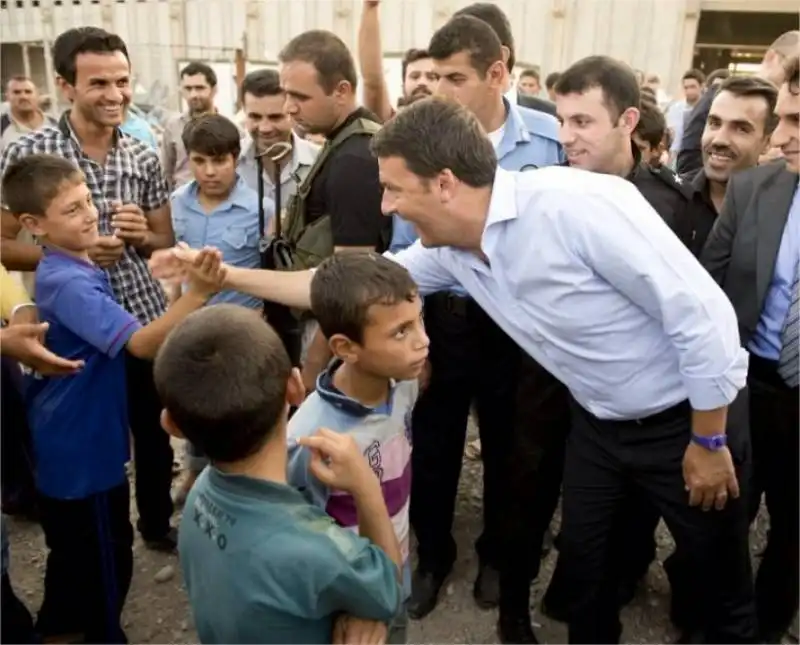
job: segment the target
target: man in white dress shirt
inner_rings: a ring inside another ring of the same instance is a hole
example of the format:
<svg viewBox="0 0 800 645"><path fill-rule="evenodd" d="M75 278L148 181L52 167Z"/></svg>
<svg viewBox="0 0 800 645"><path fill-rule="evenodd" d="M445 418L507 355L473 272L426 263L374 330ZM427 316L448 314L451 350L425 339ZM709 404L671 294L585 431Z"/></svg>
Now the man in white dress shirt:
<svg viewBox="0 0 800 645"><path fill-rule="evenodd" d="M616 594L608 593L605 563L614 519L632 487L656 504L674 536L692 556L709 642L754 642L756 631L749 553L747 511L740 494L749 448L746 428L726 424L727 410L745 384L748 354L740 346L736 317L728 299L632 184L623 179L559 166L518 174L499 169L494 151L474 116L462 107L437 99L424 99L403 111L374 137L373 150L379 160L384 213L397 213L414 223L421 240L393 257L410 271L423 295L461 285L519 345L571 390L573 418L565 465L561 547L571 582L570 642L617 643L621 632ZM230 268L226 287L296 307L309 307L310 272L280 273ZM167 277L176 263L157 253L152 269ZM175 251L173 255L191 262L194 253Z"/></svg>

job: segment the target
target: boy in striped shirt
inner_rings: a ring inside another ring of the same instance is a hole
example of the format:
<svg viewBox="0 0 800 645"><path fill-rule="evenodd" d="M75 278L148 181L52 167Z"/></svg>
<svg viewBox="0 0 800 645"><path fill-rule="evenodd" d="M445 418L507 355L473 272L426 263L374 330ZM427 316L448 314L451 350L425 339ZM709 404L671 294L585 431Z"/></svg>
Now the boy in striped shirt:
<svg viewBox="0 0 800 645"><path fill-rule="evenodd" d="M289 423L289 483L304 492L310 501L324 509L339 525L357 530L356 507L352 496L327 488L308 471L309 452L295 444L298 438L314 434L320 427L352 435L381 483L385 501L400 544L404 562L404 600L410 596L409 543L409 504L411 480L411 415L418 393L418 379L425 365L429 343L422 320L422 302L415 284L405 268L372 252L334 255L319 266L311 285L312 312L329 343L334 359L318 379L316 391L305 400ZM406 604L389 629L388 643L405 643L407 636Z"/></svg>

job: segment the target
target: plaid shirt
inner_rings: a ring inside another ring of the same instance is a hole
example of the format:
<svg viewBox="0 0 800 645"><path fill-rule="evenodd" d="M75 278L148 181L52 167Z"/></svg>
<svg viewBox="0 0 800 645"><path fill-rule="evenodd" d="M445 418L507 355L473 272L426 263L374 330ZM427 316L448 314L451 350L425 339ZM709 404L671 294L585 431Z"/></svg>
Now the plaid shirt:
<svg viewBox="0 0 800 645"><path fill-rule="evenodd" d="M117 131L114 145L108 153L104 166L85 155L68 119L69 112L65 112L58 124L27 134L6 148L0 159L0 177L13 161L32 154L52 154L66 158L78 166L84 174L99 215L99 231L101 235L111 235L112 201L137 204L145 213L158 209L169 202L169 193L162 174L158 153L146 144ZM164 314L166 307L165 294L160 284L150 273L145 259L136 248L127 245L118 263L106 271L115 296L120 304L144 325Z"/></svg>

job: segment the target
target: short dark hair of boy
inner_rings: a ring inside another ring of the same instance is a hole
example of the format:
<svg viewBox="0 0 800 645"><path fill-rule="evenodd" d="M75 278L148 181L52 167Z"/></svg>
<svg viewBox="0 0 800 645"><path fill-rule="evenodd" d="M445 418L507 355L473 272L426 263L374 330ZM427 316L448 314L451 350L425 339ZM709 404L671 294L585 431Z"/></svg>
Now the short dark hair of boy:
<svg viewBox="0 0 800 645"><path fill-rule="evenodd" d="M14 215L26 214L43 217L51 202L59 193L66 182L74 185L85 181L85 177L79 168L63 157L47 154L32 154L24 157L10 164L2 178L3 207Z"/></svg>
<svg viewBox="0 0 800 645"><path fill-rule="evenodd" d="M643 99L640 105L640 119L634 131L654 149L660 145L663 139L667 127L664 115L655 103L649 100Z"/></svg>
<svg viewBox="0 0 800 645"><path fill-rule="evenodd" d="M540 75L538 71L532 68L526 68L521 71L519 75L520 80L524 78L530 78L534 79L538 82L540 82Z"/></svg>
<svg viewBox="0 0 800 645"><path fill-rule="evenodd" d="M432 59L442 61L462 52L468 53L471 67L483 77L491 65L503 59L502 46L497 35L487 23L472 16L462 15L453 18L433 34L428 49Z"/></svg>
<svg viewBox="0 0 800 645"><path fill-rule="evenodd" d="M362 343L364 330L369 323L369 308L374 305L393 305L405 301L411 302L418 294L418 288L406 269L399 264L376 253L356 252L335 255L325 260L316 270L312 280L310 292L311 308L323 334L328 338L338 333L357 343Z"/></svg>
<svg viewBox="0 0 800 645"><path fill-rule="evenodd" d="M75 85L76 79L76 60L78 55L86 53L101 54L111 54L115 52L121 52L129 61L129 57L125 42L116 34L110 33L98 27L86 26L69 29L62 33L56 38L52 48L52 55L55 72L70 85Z"/></svg>
<svg viewBox="0 0 800 645"><path fill-rule="evenodd" d="M431 180L438 176L443 170L448 169L462 182L474 188L480 188L492 185L497 169L497 157L491 142L474 114L454 101L434 97L420 100L402 110L376 133L371 142L371 148L374 155L379 158L397 157L404 160L408 169L419 178Z"/></svg>
<svg viewBox="0 0 800 645"><path fill-rule="evenodd" d="M628 108L638 108L640 104L640 90L634 70L625 63L606 56L595 55L583 58L572 65L562 73L554 88L556 95L583 94L597 87L602 91L604 103L613 121L616 121Z"/></svg>
<svg viewBox="0 0 800 645"><path fill-rule="evenodd" d="M206 63L197 61L188 63L180 72L180 78L182 79L187 76L203 75L209 87L212 88L216 87L218 81L215 71Z"/></svg>
<svg viewBox="0 0 800 645"><path fill-rule="evenodd" d="M237 305L221 304L204 308L191 314L170 333L157 355L154 366L154 380L161 401L178 430L214 462L229 463L240 461L258 452L269 439L285 413L287 384L292 368L289 358L279 337L257 312Z"/></svg>
<svg viewBox="0 0 800 645"><path fill-rule="evenodd" d="M223 157L229 154L233 155L234 159L238 159L241 148L241 133L233 122L226 117L218 114L210 114L188 121L182 133L182 138L186 151L191 154L192 152L210 157Z"/></svg>

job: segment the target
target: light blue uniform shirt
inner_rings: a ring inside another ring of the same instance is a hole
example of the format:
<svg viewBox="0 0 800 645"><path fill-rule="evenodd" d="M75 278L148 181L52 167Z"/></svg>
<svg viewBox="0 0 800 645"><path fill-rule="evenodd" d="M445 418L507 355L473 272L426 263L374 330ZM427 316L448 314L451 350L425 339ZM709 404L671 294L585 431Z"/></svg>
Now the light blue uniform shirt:
<svg viewBox="0 0 800 645"><path fill-rule="evenodd" d="M149 145L156 150L158 149L158 143L155 134L147 121L131 112L128 112L125 120L120 128L124 133L140 141Z"/></svg>
<svg viewBox="0 0 800 645"><path fill-rule="evenodd" d="M504 98L507 114L502 138L495 148L500 168L511 171L524 171L558 164L566 160L559 139L559 125L557 120L550 115L510 103L508 99ZM393 232L390 250L395 253L411 245L417 238L417 232L412 224L395 215L393 223ZM464 289L453 289L454 294L465 295Z"/></svg>
<svg viewBox="0 0 800 645"><path fill-rule="evenodd" d="M748 354L740 345L736 315L727 297L631 182L622 178L565 167L552 167L533 173L511 173L498 168L481 245L487 263L469 252L448 247L426 248L418 242L392 257L408 269L423 295L460 285L521 348L568 387L578 404L601 419L640 419L662 411L688 399L695 410L709 410L730 404L746 381Z"/></svg>
<svg viewBox="0 0 800 645"><path fill-rule="evenodd" d="M787 221L783 232L771 282L768 288L760 319L748 347L751 352L765 359L777 361L780 357L782 345L782 334L792 297L791 289L800 257L800 187L795 192L790 208Z"/></svg>
<svg viewBox="0 0 800 645"><path fill-rule="evenodd" d="M242 178L238 176L236 185L226 201L209 214L201 207L198 197L198 183L193 180L175 190L171 197L171 212L176 241L183 242L194 248L202 248L206 245L216 247L222 252L224 261L232 266L244 268L256 268L260 267L258 217L258 197L256 192L247 186ZM256 309L262 304L259 299L239 292L227 290L219 293L210 300L208 304L231 303ZM265 215L267 225L272 213L268 211Z"/></svg>

